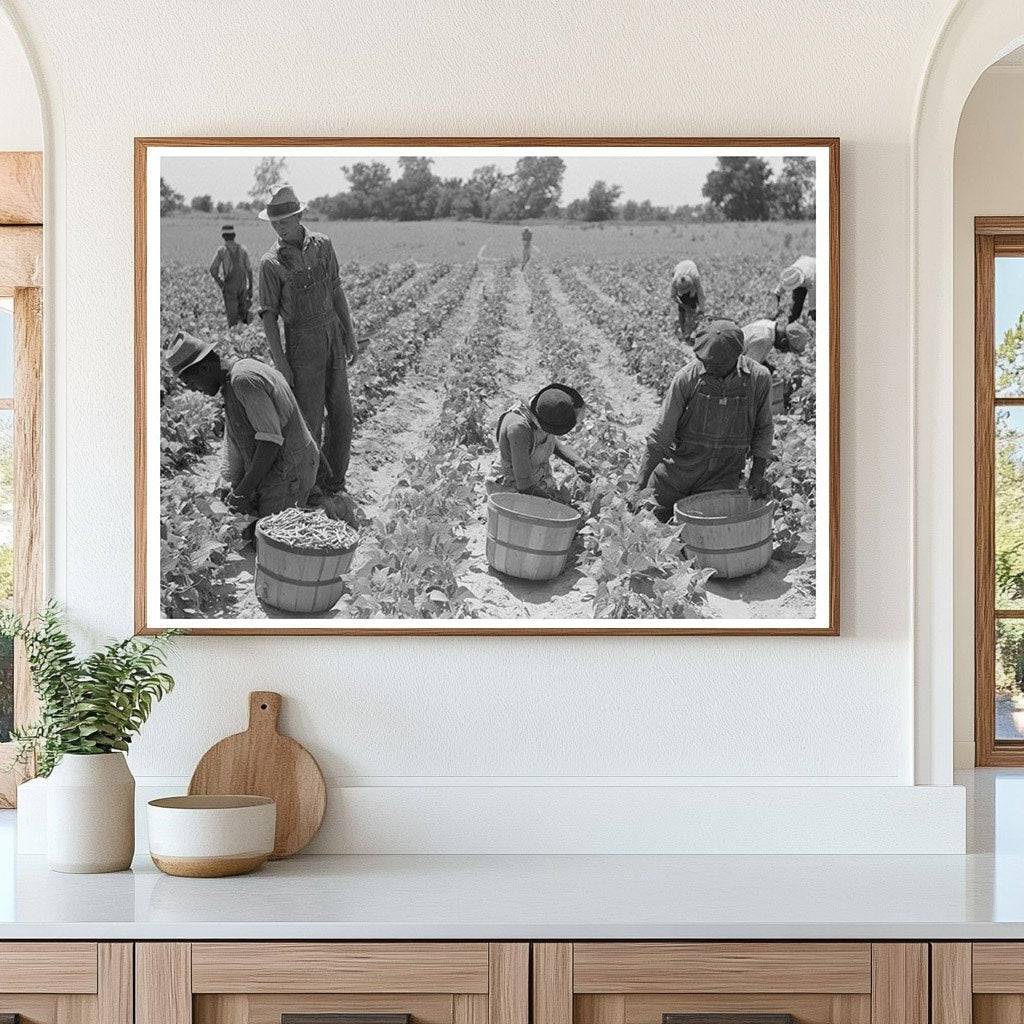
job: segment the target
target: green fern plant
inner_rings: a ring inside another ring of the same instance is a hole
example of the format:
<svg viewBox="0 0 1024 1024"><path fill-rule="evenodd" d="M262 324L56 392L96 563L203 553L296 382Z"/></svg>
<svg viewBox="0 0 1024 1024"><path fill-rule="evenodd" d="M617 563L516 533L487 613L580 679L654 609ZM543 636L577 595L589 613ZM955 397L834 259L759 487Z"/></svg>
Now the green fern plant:
<svg viewBox="0 0 1024 1024"><path fill-rule="evenodd" d="M150 638L134 637L107 645L80 659L65 628L57 604L51 603L37 616L24 622L13 612L0 613L0 634L23 642L35 692L39 697L40 715L36 724L11 731L20 764L35 754L37 774L47 777L65 754L98 754L127 750L131 740L150 715L154 703L173 690L174 680L163 668L169 640L176 634L172 630Z"/></svg>

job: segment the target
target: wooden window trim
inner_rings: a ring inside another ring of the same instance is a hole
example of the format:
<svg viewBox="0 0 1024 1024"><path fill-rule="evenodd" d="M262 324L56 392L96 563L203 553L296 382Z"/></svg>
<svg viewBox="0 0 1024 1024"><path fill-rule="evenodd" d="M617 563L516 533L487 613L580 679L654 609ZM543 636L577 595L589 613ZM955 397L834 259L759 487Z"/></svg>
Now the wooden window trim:
<svg viewBox="0 0 1024 1024"><path fill-rule="evenodd" d="M995 392L994 336L995 260L998 256L1024 256L1024 217L980 217L975 219L975 761L978 767L1024 766L1024 741L997 740L995 735L996 669L995 630L998 619L1024 619L1024 610L997 610L995 606L995 417L997 407L1024 407L1024 398L997 398Z"/></svg>
<svg viewBox="0 0 1024 1024"><path fill-rule="evenodd" d="M16 408L14 444L14 520L15 610L24 617L33 614L41 607L43 570L42 531L43 306L42 301L43 245L42 212L42 155L38 153L0 153L0 295L14 297L14 396L0 396L0 408ZM14 724L28 724L36 715L36 703L23 650L15 651L14 680ZM15 806L17 785L31 774L30 769L10 767L14 752L13 744L0 744L0 807Z"/></svg>

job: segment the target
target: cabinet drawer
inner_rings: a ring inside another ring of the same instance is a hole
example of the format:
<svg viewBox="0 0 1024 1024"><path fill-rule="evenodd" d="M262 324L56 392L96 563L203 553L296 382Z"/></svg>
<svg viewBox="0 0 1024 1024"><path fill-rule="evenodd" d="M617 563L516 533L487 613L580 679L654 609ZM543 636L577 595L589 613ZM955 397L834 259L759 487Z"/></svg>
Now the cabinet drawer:
<svg viewBox="0 0 1024 1024"><path fill-rule="evenodd" d="M805 942L588 942L584 943L536 943L533 948L533 996L534 1024L665 1024L670 1015L683 1015L683 1020L673 1024L857 1024L928 1024L928 948L922 943ZM715 1015L714 1022L699 1019Z"/></svg>
<svg viewBox="0 0 1024 1024"><path fill-rule="evenodd" d="M132 1024L133 976L133 949L129 943L51 942L0 942L0 1020L8 1015L19 1018L22 1024Z"/></svg>
<svg viewBox="0 0 1024 1024"><path fill-rule="evenodd" d="M573 984L575 993L775 993L792 992L815 993L871 993L871 944L864 943L579 943L574 946Z"/></svg>
<svg viewBox="0 0 1024 1024"><path fill-rule="evenodd" d="M482 993L488 992L489 952L487 943L197 943L192 945L192 988L195 993Z"/></svg>
<svg viewBox="0 0 1024 1024"><path fill-rule="evenodd" d="M98 949L96 943L82 942L6 942L0 944L0 993L50 993L93 994L97 992L98 970Z"/></svg>
<svg viewBox="0 0 1024 1024"><path fill-rule="evenodd" d="M204 942L200 943L141 943L136 946L137 1024L280 1024L284 1015L315 1018L338 1014L408 1015L409 1024L529 1024L529 946L525 943L449 942Z"/></svg>

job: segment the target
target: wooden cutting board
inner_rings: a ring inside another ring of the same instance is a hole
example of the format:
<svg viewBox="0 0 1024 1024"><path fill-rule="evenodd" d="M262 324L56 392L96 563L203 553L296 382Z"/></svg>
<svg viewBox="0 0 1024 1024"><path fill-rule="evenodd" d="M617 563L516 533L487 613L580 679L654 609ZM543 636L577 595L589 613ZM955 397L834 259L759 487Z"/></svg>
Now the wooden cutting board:
<svg viewBox="0 0 1024 1024"><path fill-rule="evenodd" d="M278 732L278 722L282 704L281 694L261 691L249 694L249 723L246 731L229 736L215 744L200 760L193 774L188 791L190 795L237 794L262 796L274 799L277 805L277 817L275 843L272 859L279 859L293 855L306 847L319 830L325 812L326 790L322 773L315 759L296 741Z"/></svg>

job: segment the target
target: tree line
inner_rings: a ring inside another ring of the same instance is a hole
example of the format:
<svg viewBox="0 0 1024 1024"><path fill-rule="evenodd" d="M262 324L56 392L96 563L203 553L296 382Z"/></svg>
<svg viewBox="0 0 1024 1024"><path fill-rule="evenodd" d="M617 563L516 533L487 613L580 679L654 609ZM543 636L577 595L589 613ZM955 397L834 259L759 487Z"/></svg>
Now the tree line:
<svg viewBox="0 0 1024 1024"><path fill-rule="evenodd" d="M702 187L703 203L667 206L631 199L622 202L622 186L601 180L593 182L586 196L561 204L565 162L558 156L526 156L519 159L510 173L491 163L477 168L466 178L442 177L434 172L432 158L402 155L396 177L389 166L381 161L358 162L340 168L348 187L340 192L315 197L307 203L313 216L330 220L395 220L470 219L499 222L546 219L588 222L623 221L683 221L687 222L805 220L815 218L815 171L813 161L805 157L784 157L779 175L763 157L719 157ZM215 202L209 194L194 196L188 205L195 211L225 213L262 210L274 187L287 179L286 158L265 157L257 164L248 199L238 203ZM185 198L161 178L161 215L185 209Z"/></svg>

